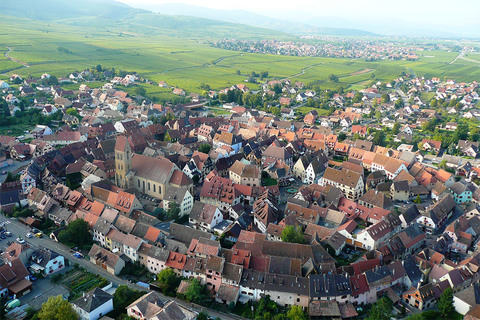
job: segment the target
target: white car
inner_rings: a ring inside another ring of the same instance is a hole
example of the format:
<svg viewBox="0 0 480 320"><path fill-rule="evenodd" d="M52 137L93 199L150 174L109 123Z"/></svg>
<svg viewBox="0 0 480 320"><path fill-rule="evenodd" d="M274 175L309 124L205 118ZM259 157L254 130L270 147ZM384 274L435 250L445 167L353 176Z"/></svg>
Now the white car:
<svg viewBox="0 0 480 320"><path fill-rule="evenodd" d="M27 239L28 238L32 238L33 236L30 232L26 234Z"/></svg>
<svg viewBox="0 0 480 320"><path fill-rule="evenodd" d="M24 244L25 242L25 240L20 238L17 238L16 241L20 244Z"/></svg>

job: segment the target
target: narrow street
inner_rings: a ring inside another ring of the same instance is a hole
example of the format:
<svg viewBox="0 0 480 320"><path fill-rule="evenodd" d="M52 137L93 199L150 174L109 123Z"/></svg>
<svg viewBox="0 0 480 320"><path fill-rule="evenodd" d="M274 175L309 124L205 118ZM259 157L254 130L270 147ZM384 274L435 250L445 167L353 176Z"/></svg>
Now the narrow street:
<svg viewBox="0 0 480 320"><path fill-rule="evenodd" d="M4 224L4 228L13 233L12 237L0 241L0 246L4 251L7 241L15 241L16 238L20 236L25 239L30 246L34 248L42 247L50 249L62 255L72 263L76 263L80 266L84 268L89 272L100 275L116 286L122 285L126 285L135 290L144 290L146 289L116 276L112 275L103 269L92 263L87 258L81 259L73 257L70 249L62 244L54 241L46 236L42 238L33 237L29 239L24 236L30 231L28 227L20 223L18 220L6 218L4 215L0 215L0 224ZM157 292L163 300L173 300L188 309L198 312L205 311L211 316L223 319L239 320L245 318L231 314L226 314L178 299L173 297L167 297L158 292Z"/></svg>

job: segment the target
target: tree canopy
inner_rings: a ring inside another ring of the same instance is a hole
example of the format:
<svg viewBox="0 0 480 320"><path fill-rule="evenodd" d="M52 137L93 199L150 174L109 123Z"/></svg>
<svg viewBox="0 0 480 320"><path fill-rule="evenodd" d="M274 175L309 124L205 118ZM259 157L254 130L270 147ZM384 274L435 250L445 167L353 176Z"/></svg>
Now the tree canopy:
<svg viewBox="0 0 480 320"><path fill-rule="evenodd" d="M205 144L200 145L198 149L198 151L204 153L208 154L210 151L212 147L210 144L204 143Z"/></svg>
<svg viewBox="0 0 480 320"><path fill-rule="evenodd" d="M178 221L178 220L180 217L179 215L181 210L177 203L173 202L171 202L169 208L166 213L168 219Z"/></svg>
<svg viewBox="0 0 480 320"><path fill-rule="evenodd" d="M439 311L442 316L442 318L447 319L449 315L453 312L454 308L453 301L453 292L451 288L447 288L442 294L438 302L437 306Z"/></svg>
<svg viewBox="0 0 480 320"><path fill-rule="evenodd" d="M125 311L126 307L143 295L143 292L134 290L125 285L120 285L116 290L114 294L113 295L113 306L115 313L121 314Z"/></svg>
<svg viewBox="0 0 480 320"><path fill-rule="evenodd" d="M43 303L42 307L37 314L37 318L40 320L75 320L80 319L78 315L67 300L65 300L60 296L51 297L44 303Z"/></svg>
<svg viewBox="0 0 480 320"><path fill-rule="evenodd" d="M81 219L77 219L68 224L67 228L59 233L59 241L65 244L78 247L82 247L88 245L92 243L92 236L90 232L90 226L85 220Z"/></svg>
<svg viewBox="0 0 480 320"><path fill-rule="evenodd" d="M176 289L177 288L180 281L180 280L172 269L166 268L168 269L163 269L157 276L157 284L160 288L162 292L162 293L171 295L175 293Z"/></svg>
<svg viewBox="0 0 480 320"><path fill-rule="evenodd" d="M283 230L282 233L281 238L283 242L300 243L305 243L305 238L304 240L302 229L298 226L287 225Z"/></svg>
<svg viewBox="0 0 480 320"><path fill-rule="evenodd" d="M187 289L185 293L185 297L187 301L197 303L201 302L205 297L205 292L204 294L205 289L201 284L198 279L190 279L190 284Z"/></svg>
<svg viewBox="0 0 480 320"><path fill-rule="evenodd" d="M391 300L388 299L384 297L383 297L375 303L370 310L369 315L366 319L369 320L390 320L392 312L393 309Z"/></svg>

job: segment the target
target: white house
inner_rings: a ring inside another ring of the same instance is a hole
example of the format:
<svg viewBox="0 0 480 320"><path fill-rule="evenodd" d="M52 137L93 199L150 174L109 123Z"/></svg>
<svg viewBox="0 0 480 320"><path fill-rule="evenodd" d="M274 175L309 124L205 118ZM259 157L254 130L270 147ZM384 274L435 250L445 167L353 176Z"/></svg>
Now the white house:
<svg viewBox="0 0 480 320"><path fill-rule="evenodd" d="M200 229L207 232L212 231L213 227L220 223L223 219L223 215L219 209L215 206L210 204L206 204L201 202L195 202L191 211L189 218L189 222L192 227L196 229Z"/></svg>
<svg viewBox="0 0 480 320"><path fill-rule="evenodd" d="M73 309L75 310L82 320L96 320L102 317L108 313L113 310L113 296L98 287L85 294L81 297L73 301L72 304Z"/></svg>
<svg viewBox="0 0 480 320"><path fill-rule="evenodd" d="M20 177L20 179L22 187L22 192L27 195L31 188L37 187L36 186L36 180L29 175L28 170L25 170L23 174Z"/></svg>
<svg viewBox="0 0 480 320"><path fill-rule="evenodd" d="M179 217L190 214L192 209L194 200L190 192L185 188L180 188L172 186L168 186L166 190L163 200L163 208L165 211L169 209L172 203L176 203L180 210Z"/></svg>
<svg viewBox="0 0 480 320"><path fill-rule="evenodd" d="M46 104L42 110L42 114L46 116L52 115L58 111L58 109L53 105L48 104L47 106Z"/></svg>
<svg viewBox="0 0 480 320"><path fill-rule="evenodd" d="M48 249L39 249L33 253L31 257L32 263L31 268L42 273L44 276L48 276L58 271L62 270L65 266L65 261L63 256L55 252Z"/></svg>
<svg viewBox="0 0 480 320"><path fill-rule="evenodd" d="M127 234L123 241L123 250L122 250L125 255L133 261L138 261L138 251L140 247L142 242L144 242L144 240L132 234Z"/></svg>

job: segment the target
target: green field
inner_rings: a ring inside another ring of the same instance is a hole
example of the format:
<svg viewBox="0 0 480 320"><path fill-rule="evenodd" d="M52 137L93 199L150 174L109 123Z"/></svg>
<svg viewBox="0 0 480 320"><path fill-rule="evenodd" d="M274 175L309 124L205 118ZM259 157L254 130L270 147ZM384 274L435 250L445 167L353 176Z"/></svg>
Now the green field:
<svg viewBox="0 0 480 320"><path fill-rule="evenodd" d="M365 87L374 79L382 81L390 81L404 72L414 72L418 76L433 76L450 78L461 81L480 80L480 64L459 59L453 64L449 64L458 53L443 51L420 51L418 61L386 61L368 62L361 60L252 54L223 50L210 47L201 40L195 40L171 36L161 32L149 34L122 33L105 29L45 22L0 15L0 73L11 74L7 70L22 67L14 72L26 76L40 76L44 71L62 78L70 73L99 65L109 68L113 67L117 70L135 71L153 81L166 81L169 85L182 88L189 92L201 92L200 86L203 82L218 90L244 81L250 72L269 71L269 79L289 78L311 84L316 84L323 88L337 88L341 86L345 88L358 89ZM170 97L170 91L152 86L146 86L147 92L157 96ZM3 55L7 50L6 46L13 49L8 55L30 65L26 68L8 59ZM336 74L339 78L338 84L328 81L329 74ZM250 89L259 89L257 84L249 84ZM239 69L242 75L236 74Z"/></svg>

